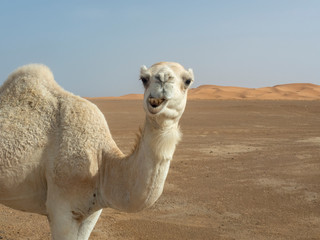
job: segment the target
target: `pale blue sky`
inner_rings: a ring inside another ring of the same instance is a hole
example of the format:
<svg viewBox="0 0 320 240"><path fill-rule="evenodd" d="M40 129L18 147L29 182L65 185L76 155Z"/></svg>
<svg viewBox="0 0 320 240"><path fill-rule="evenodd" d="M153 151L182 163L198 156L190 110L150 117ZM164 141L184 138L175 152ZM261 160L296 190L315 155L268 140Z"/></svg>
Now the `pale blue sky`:
<svg viewBox="0 0 320 240"><path fill-rule="evenodd" d="M158 61L176 61L188 68L193 68L196 77L194 86L209 84L228 86L257 87L272 86L278 84L301 82L320 84L320 0L226 0L140 1L85 1L1 0L0 5L0 85L16 67L29 63L44 63L52 69L57 82L67 90L82 96L116 96L132 93L143 93L143 88L138 80L140 66L144 64L149 66Z"/></svg>

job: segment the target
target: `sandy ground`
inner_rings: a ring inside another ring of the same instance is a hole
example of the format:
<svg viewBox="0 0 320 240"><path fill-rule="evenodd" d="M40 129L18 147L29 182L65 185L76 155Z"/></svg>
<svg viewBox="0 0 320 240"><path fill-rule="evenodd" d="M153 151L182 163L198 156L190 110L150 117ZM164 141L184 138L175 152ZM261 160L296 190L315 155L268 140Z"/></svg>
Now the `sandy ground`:
<svg viewBox="0 0 320 240"><path fill-rule="evenodd" d="M184 134L183 140L178 147L173 160L163 194L153 207L136 214L127 214L109 209L105 209L92 234L91 239L122 239L126 240L147 239L288 239L320 239L320 101L274 101L196 100L189 101L180 126ZM137 130L144 120L141 100L121 101L97 99L94 102L101 108L107 119L113 136L121 149L126 153L130 150ZM0 239L51 239L46 218L33 214L19 212L0 205Z"/></svg>

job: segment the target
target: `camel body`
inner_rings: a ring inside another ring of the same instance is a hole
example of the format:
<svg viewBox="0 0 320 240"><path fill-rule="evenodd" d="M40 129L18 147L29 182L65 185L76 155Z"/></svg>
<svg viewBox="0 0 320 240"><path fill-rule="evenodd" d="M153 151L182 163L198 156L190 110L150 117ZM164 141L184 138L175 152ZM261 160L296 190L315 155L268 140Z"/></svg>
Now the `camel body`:
<svg viewBox="0 0 320 240"><path fill-rule="evenodd" d="M47 215L46 204L48 185L54 183L59 187L60 191L71 194L75 190L79 195L79 190L85 194L97 187L95 177L98 177L99 161L98 157L102 152L119 151L112 139L106 122L103 115L95 105L84 99L65 91L57 85L49 71L44 65L30 65L21 69L9 78L0 91L0 203L16 209Z"/></svg>
<svg viewBox="0 0 320 240"><path fill-rule="evenodd" d="M187 72L178 65L178 78L182 83L176 83L176 78L170 82L166 74L174 74L175 63L160 63L149 69L145 67L141 68L141 76L146 89L144 103L147 114L145 124L135 150L127 156L121 152L112 138L106 121L100 110L92 103L64 90L56 83L50 70L44 65L35 64L23 66L11 74L0 89L0 203L12 208L48 216L53 239L88 239L93 228L103 208L110 207L128 212L139 211L153 204L161 195L175 147L180 139L178 123L185 106L187 88L193 78L192 71ZM176 91L180 97L176 98L171 96ZM182 73L190 78L182 77Z"/></svg>

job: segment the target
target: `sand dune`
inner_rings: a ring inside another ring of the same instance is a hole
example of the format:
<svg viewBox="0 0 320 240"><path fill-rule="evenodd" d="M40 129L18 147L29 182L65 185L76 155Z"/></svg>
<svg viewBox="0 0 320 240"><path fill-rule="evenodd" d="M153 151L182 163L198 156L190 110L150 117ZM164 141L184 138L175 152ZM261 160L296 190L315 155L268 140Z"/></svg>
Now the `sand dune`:
<svg viewBox="0 0 320 240"><path fill-rule="evenodd" d="M189 95L189 99L250 99L273 100L311 100L320 99L320 86L318 85L307 83L298 83L294 84L289 84L277 85L272 87L254 88L228 87L211 85L207 85L199 86L198 88L190 89Z"/></svg>
<svg viewBox="0 0 320 240"><path fill-rule="evenodd" d="M218 99L225 100L229 99L260 100L313 100L320 99L320 86L315 84L307 83L296 83L292 84L288 84L278 85L272 87L254 88L233 87L227 86L205 85L200 86L189 90L188 99L192 100L197 99ZM124 96L116 97L102 97L99 99L119 99L128 100L139 99L143 99L143 94L129 94Z"/></svg>

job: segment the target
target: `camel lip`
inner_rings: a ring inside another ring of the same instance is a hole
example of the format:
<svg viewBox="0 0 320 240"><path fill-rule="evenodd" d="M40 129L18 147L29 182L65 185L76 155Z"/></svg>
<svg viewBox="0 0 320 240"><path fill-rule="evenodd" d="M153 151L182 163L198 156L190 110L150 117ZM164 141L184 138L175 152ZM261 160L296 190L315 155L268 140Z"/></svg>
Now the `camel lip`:
<svg viewBox="0 0 320 240"><path fill-rule="evenodd" d="M148 109L151 114L156 114L160 112L165 106L168 100L164 98L155 98L150 95L147 99L146 101Z"/></svg>

